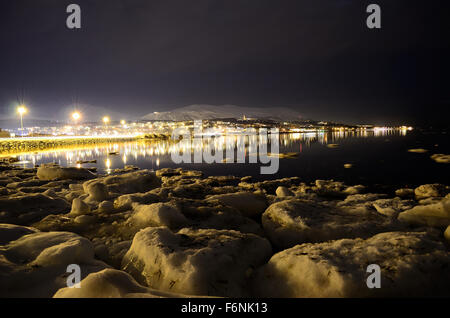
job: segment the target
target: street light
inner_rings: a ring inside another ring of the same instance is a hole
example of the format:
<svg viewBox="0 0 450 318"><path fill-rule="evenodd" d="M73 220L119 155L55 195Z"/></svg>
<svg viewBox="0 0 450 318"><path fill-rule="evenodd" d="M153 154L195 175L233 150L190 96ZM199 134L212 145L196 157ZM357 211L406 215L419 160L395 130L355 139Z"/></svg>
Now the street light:
<svg viewBox="0 0 450 318"><path fill-rule="evenodd" d="M75 111L76 112L72 113L72 117L76 123L81 117L81 114L79 112Z"/></svg>
<svg viewBox="0 0 450 318"><path fill-rule="evenodd" d="M23 115L27 113L27 107L26 109L25 105L20 105L17 109L18 114L19 113L21 122L21 126L22 136L23 134Z"/></svg>
<svg viewBox="0 0 450 318"><path fill-rule="evenodd" d="M126 121L124 120L122 120L120 121L121 125L125 125L126 123Z"/></svg>

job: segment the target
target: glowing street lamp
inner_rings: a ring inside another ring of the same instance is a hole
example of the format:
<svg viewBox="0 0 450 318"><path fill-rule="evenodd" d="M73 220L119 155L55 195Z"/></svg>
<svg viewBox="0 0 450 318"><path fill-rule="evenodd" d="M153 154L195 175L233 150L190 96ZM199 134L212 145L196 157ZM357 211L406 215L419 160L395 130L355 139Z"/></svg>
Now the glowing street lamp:
<svg viewBox="0 0 450 318"><path fill-rule="evenodd" d="M72 113L72 118L75 122L76 124L81 117L81 114L78 112L76 111Z"/></svg>
<svg viewBox="0 0 450 318"><path fill-rule="evenodd" d="M125 125L126 123L126 121L124 120L122 120L120 121L121 125Z"/></svg>
<svg viewBox="0 0 450 318"><path fill-rule="evenodd" d="M27 107L26 109L25 105L20 105L17 109L18 114L19 113L21 122L21 126L22 136L23 134L23 115L27 113Z"/></svg>

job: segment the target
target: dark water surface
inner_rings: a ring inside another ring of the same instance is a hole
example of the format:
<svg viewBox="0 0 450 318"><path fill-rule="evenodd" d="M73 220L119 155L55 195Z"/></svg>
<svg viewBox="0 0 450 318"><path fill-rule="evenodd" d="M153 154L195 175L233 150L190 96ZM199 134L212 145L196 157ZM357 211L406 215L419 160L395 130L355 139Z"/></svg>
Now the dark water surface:
<svg viewBox="0 0 450 318"><path fill-rule="evenodd" d="M438 132L404 131L399 130L386 132L370 132L363 134L337 132L333 133L301 133L280 135L280 153L297 153L293 158L279 160L279 172L273 175L260 175L260 164L217 163L213 164L175 164L171 159L170 151L178 151L177 145L167 141L153 142L129 142L91 146L86 148L54 149L36 153L18 154L21 166L30 167L44 163L56 162L64 166L77 166L77 160L97 160L97 164L83 164L82 167L96 167L99 172L107 173L116 168L122 168L126 165L134 165L140 168L157 169L168 167L180 167L202 171L207 175L218 175L253 176L255 180L275 179L285 177L297 176L306 182L322 179L335 179L351 184L406 186L412 187L426 183L449 183L450 164L438 163L431 159L430 155L438 153L450 154L449 137L446 132ZM429 150L425 153L414 153L407 150L421 148ZM351 164L351 168L345 168L344 164Z"/></svg>

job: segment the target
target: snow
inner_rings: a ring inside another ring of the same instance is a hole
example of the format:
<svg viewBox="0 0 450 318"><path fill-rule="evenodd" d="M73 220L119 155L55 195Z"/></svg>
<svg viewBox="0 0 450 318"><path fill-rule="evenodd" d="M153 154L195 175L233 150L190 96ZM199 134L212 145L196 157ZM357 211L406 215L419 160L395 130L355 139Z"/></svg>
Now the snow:
<svg viewBox="0 0 450 318"><path fill-rule="evenodd" d="M58 290L53 297L56 298L125 298L129 297L136 298L140 297L145 298L176 297L182 297L185 295L180 295L163 292L139 285L132 276L122 271L113 269L104 269L104 270L94 273L89 274L80 284L80 288L63 288Z"/></svg>
<svg viewBox="0 0 450 318"><path fill-rule="evenodd" d="M448 267L450 256L443 243L425 233L403 232L388 232L379 234L365 240L361 239L345 239L317 244L302 244L275 254L266 265L259 270L254 281L253 287L258 296L271 297L397 297L430 296L431 292L435 296L450 296L448 285L450 274ZM366 284L366 280L369 274L365 271L370 264L378 264L381 269L381 289L369 289Z"/></svg>
<svg viewBox="0 0 450 318"><path fill-rule="evenodd" d="M265 263L271 254L271 246L267 240L252 234L245 234L230 230L201 230L183 229L175 233L164 227L147 228L137 233L134 238L130 249L124 257L122 263L122 268L131 274L141 283L153 288L160 290L191 295L200 295L229 296L238 297L248 295L247 285L253 269Z"/></svg>
<svg viewBox="0 0 450 318"><path fill-rule="evenodd" d="M440 202L427 205L418 205L399 214L398 218L400 221L409 223L415 225L424 225L438 227L445 227L450 225L450 198L443 198Z"/></svg>
<svg viewBox="0 0 450 318"><path fill-rule="evenodd" d="M101 182L94 180L90 181L88 181L84 183L83 184L83 188L85 193L89 194L87 201L90 202L94 201L99 202L106 200L109 198L108 190L105 184Z"/></svg>
<svg viewBox="0 0 450 318"><path fill-rule="evenodd" d="M59 198L53 198L40 193L36 194L18 194L14 196L0 197L0 209L4 214L0 214L0 222L22 225L27 225L44 217L50 214L68 213L70 209L70 205L66 200Z"/></svg>
<svg viewBox="0 0 450 318"><path fill-rule="evenodd" d="M279 186L276 190L276 195L279 197L285 197L294 196L294 194L291 190L284 186Z"/></svg>
<svg viewBox="0 0 450 318"><path fill-rule="evenodd" d="M87 169L69 167L65 168L57 166L52 164L53 165L43 165L38 168L37 173L37 177L41 180L57 180L70 179L75 180L90 179L95 178L95 175Z"/></svg>
<svg viewBox="0 0 450 318"><path fill-rule="evenodd" d="M416 198L416 199L420 200L421 199L425 199L431 197L439 197L444 195L445 188L443 185L439 184L426 184L418 187L414 190Z"/></svg>
<svg viewBox="0 0 450 318"><path fill-rule="evenodd" d="M72 207L70 213L72 215L76 216L86 214L90 212L91 210L89 205L79 198L75 198L72 202Z"/></svg>
<svg viewBox="0 0 450 318"><path fill-rule="evenodd" d="M38 230L30 227L27 227L9 224L0 224L0 245L3 245L19 238L24 235L33 233L38 232Z"/></svg>
<svg viewBox="0 0 450 318"><path fill-rule="evenodd" d="M248 192L239 192L235 193L231 193L216 195L209 196L206 200L210 202L213 201L217 201L222 204L235 208L241 212L245 216L250 217L254 217L258 216L263 213L267 206L266 200L263 196Z"/></svg>
<svg viewBox="0 0 450 318"><path fill-rule="evenodd" d="M66 274L67 266L71 264L80 264L82 276L108 267L107 265L94 259L94 249L92 243L88 240L73 233L65 232L36 232L35 233L27 234L15 240L0 246L0 286L1 284L0 297L51 297L57 289L66 286Z"/></svg>
<svg viewBox="0 0 450 318"><path fill-rule="evenodd" d="M166 203L155 203L148 205L140 205L138 204L133 207L134 213L129 220L128 224L129 224L140 229L150 226L166 226L172 229L177 229L188 223L188 221L178 208Z"/></svg>
<svg viewBox="0 0 450 318"><path fill-rule="evenodd" d="M298 199L292 199L272 204L262 215L262 224L266 234L274 245L280 248L286 248L300 243L309 242L321 242L334 239L344 238L367 237L376 233L387 231L397 228L395 221L374 211L363 209L348 209L340 207L336 207L322 203Z"/></svg>
<svg viewBox="0 0 450 318"><path fill-rule="evenodd" d="M131 209L133 203L139 203L143 204L154 203L160 200L159 196L151 192L147 192L145 193L138 193L128 194L122 195L115 199L114 202L114 207L119 210L126 209Z"/></svg>

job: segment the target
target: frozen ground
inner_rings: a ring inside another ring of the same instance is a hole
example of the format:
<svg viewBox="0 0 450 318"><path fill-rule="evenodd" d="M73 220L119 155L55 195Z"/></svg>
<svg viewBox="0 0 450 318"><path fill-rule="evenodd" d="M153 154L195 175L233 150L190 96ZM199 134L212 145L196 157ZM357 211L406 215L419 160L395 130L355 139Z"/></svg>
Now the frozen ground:
<svg viewBox="0 0 450 318"><path fill-rule="evenodd" d="M450 274L450 187L440 184L428 184L412 189L398 189L395 194L368 193L362 185L349 186L332 180L318 180L308 185L297 177L255 182L249 177L240 178L229 176L203 177L201 172L176 169L162 169L155 172L130 167L114 171L109 175L96 175L84 169L69 169L51 165L33 169L22 169L6 165L0 165L0 297L178 297L201 296L249 297L315 297L450 296L448 285ZM378 264L381 270L381 289L369 289L366 284L367 268L371 264ZM67 288L67 267L77 263L81 269L81 288Z"/></svg>

